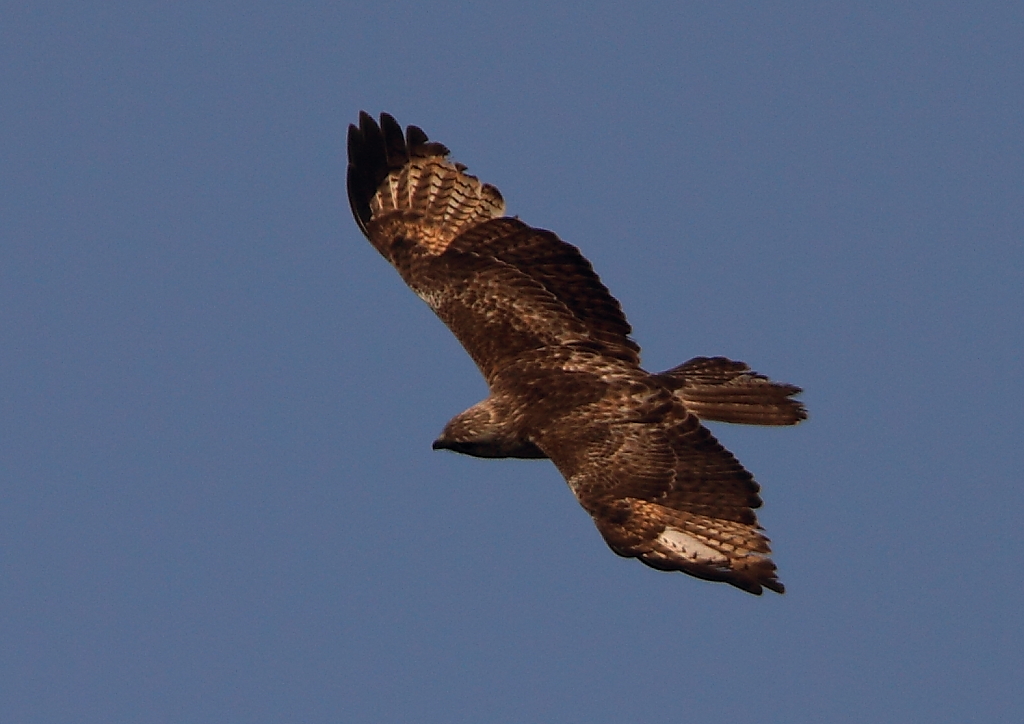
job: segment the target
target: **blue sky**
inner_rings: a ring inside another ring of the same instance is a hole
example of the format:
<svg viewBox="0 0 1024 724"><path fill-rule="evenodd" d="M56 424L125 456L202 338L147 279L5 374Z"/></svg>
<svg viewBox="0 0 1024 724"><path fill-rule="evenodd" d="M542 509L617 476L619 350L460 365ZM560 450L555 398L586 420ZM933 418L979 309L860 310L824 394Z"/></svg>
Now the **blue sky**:
<svg viewBox="0 0 1024 724"><path fill-rule="evenodd" d="M0 625L0 720L8 722L664 721L893 722L1017 721L1024 715L1022 365L1024 358L1024 7L1018 2L938 3L591 3L583 10L553 3L37 3L6 7L0 33ZM652 371L701 355L725 354L804 389L811 420L795 429L712 428L763 484L765 525L788 593L754 598L729 587L657 572L612 554L549 462L477 460L429 449L446 420L483 397L486 386L458 343L359 234L344 200L344 132L361 108L419 125L507 198L509 211L580 246L625 308Z"/></svg>

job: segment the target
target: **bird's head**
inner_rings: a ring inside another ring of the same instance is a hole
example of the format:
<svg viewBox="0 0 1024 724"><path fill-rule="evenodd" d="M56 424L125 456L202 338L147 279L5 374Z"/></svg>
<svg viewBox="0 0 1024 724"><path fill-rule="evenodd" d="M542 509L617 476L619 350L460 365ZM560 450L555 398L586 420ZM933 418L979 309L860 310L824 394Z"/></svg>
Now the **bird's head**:
<svg viewBox="0 0 1024 724"><path fill-rule="evenodd" d="M546 458L545 454L531 442L522 438L510 431L508 421L504 416L497 413L493 401L489 398L461 413L448 422L441 434L432 444L432 448L436 450L444 449L481 458Z"/></svg>

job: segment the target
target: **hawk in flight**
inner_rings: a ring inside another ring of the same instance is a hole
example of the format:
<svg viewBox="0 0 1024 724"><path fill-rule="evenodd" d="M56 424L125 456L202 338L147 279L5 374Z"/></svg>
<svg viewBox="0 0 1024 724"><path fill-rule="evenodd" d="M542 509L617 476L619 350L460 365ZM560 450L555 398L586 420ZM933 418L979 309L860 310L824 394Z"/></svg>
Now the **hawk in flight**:
<svg viewBox="0 0 1024 724"><path fill-rule="evenodd" d="M697 357L662 373L650 374L640 367L639 348L621 308L577 248L554 234L507 216L500 191L465 172L467 167L449 160L449 150L413 125L403 131L393 117L382 113L379 122L361 112L358 125L348 127L347 192L354 218L362 233L452 331L484 375L490 396L449 421L432 447L487 458L549 458L559 470L611 549L659 570L680 571L702 579L725 582L756 595L765 587L782 594L769 546L753 511L762 504L753 476L710 433L701 420L763 425L794 425L807 417L795 386L773 382L744 364L721 357Z"/></svg>

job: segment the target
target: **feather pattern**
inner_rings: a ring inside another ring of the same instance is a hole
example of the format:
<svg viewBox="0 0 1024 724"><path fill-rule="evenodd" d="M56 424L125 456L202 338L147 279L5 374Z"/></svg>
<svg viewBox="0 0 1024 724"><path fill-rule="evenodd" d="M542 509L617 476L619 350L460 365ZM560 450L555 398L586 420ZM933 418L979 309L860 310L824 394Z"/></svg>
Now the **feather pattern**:
<svg viewBox="0 0 1024 724"><path fill-rule="evenodd" d="M466 173L466 167L448 160L449 150L412 125L404 133L393 117L382 113L379 123L363 112L357 125L349 126L347 187L350 206L360 230L457 337L487 379L491 396L450 420L433 446L481 457L551 458L613 552L661 570L680 571L702 579L726 582L756 595L766 588L782 593L768 543L754 512L762 503L752 475L703 426L700 419L768 425L792 425L807 417L802 404L793 399L800 388L771 381L740 362L701 356L658 375L644 371L624 312L578 249L546 231L505 216L505 205L499 190Z"/></svg>

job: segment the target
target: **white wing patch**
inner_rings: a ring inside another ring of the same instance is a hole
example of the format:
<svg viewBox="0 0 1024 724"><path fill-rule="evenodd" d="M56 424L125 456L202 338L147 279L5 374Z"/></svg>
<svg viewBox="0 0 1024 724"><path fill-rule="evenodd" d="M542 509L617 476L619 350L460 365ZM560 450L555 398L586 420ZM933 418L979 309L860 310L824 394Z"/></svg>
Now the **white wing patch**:
<svg viewBox="0 0 1024 724"><path fill-rule="evenodd" d="M436 313L440 309L443 299L443 293L438 290L426 290L414 289L415 294L422 299Z"/></svg>
<svg viewBox="0 0 1024 724"><path fill-rule="evenodd" d="M656 540L670 550L687 560L704 563L726 564L729 560L725 555L688 534L675 528L668 527L660 534Z"/></svg>

